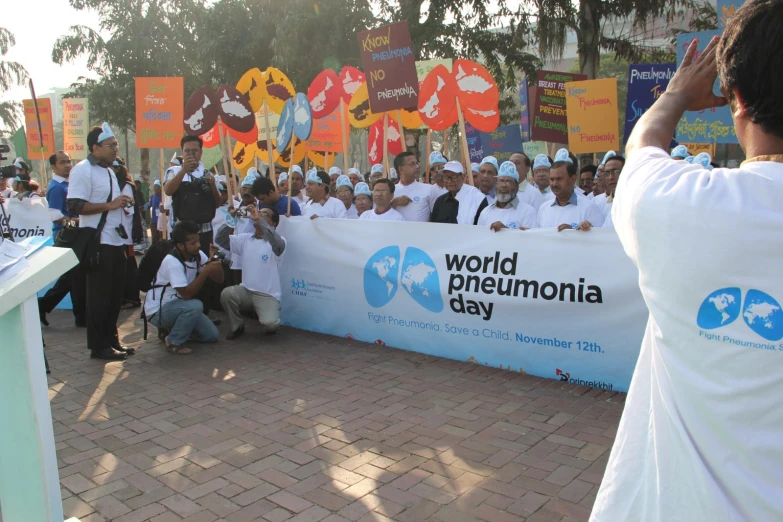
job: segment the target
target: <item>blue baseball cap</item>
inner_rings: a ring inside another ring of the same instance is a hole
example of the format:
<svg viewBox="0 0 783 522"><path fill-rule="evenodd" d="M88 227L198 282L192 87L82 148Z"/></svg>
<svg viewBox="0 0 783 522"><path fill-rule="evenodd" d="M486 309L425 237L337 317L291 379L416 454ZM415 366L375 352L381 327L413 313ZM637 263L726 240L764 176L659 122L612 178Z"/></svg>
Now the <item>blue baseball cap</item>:
<svg viewBox="0 0 783 522"><path fill-rule="evenodd" d="M354 195L357 196L361 194L367 196L372 197L372 193L369 188L368 184L364 182L359 182L354 189Z"/></svg>
<svg viewBox="0 0 783 522"><path fill-rule="evenodd" d="M355 168L349 168L348 171L348 175L354 174L355 175L361 176L361 172L359 169Z"/></svg>
<svg viewBox="0 0 783 522"><path fill-rule="evenodd" d="M554 159L554 163L561 162L565 162L573 164L573 160L570 158L568 149L562 148L556 152Z"/></svg>
<svg viewBox="0 0 783 522"><path fill-rule="evenodd" d="M609 150L604 156L602 161L599 165L605 165L607 161L617 156L616 152L612 150Z"/></svg>
<svg viewBox="0 0 783 522"><path fill-rule="evenodd" d="M706 152L702 152L693 157L692 163L695 165L698 165L708 170L713 170L711 163L712 159L710 155Z"/></svg>
<svg viewBox="0 0 783 522"><path fill-rule="evenodd" d="M679 158L686 159L689 155L686 145L677 145L671 152L671 158Z"/></svg>
<svg viewBox="0 0 783 522"><path fill-rule="evenodd" d="M511 178L518 182L519 182L519 175L517 171L514 163L509 161L504 161L501 165L498 171L498 178L504 177Z"/></svg>
<svg viewBox="0 0 783 522"><path fill-rule="evenodd" d="M540 154L535 157L532 169L534 170L541 167L551 168L551 164L548 157L544 154Z"/></svg>
<svg viewBox="0 0 783 522"><path fill-rule="evenodd" d="M431 166L437 164L444 164L448 161L446 159L441 152L437 151L434 151L430 154L429 159L429 163Z"/></svg>
<svg viewBox="0 0 783 522"><path fill-rule="evenodd" d="M341 175L337 178L336 182L336 186L339 190L340 187L347 187L353 190L353 185L350 179L347 175Z"/></svg>
<svg viewBox="0 0 783 522"><path fill-rule="evenodd" d="M279 177L278 179L278 183L284 181L288 180L289 174L288 176L288 172L282 172Z"/></svg>
<svg viewBox="0 0 783 522"><path fill-rule="evenodd" d="M494 166L496 172L499 172L499 165L497 159L493 156L488 156L482 159L480 164L483 164L488 163Z"/></svg>
<svg viewBox="0 0 783 522"><path fill-rule="evenodd" d="M377 173L383 174L383 165L381 164L376 164L371 166L371 175L374 174L379 174Z"/></svg>
<svg viewBox="0 0 783 522"><path fill-rule="evenodd" d="M318 176L317 169L313 168L313 169L308 170L306 177L306 182L314 182L320 184L324 183L322 179Z"/></svg>
<svg viewBox="0 0 783 522"><path fill-rule="evenodd" d="M303 172L300 166L298 165L293 165L290 170L290 174L292 174L295 172L303 176L304 176Z"/></svg>
<svg viewBox="0 0 783 522"><path fill-rule="evenodd" d="M472 172L479 173L480 169L480 164L476 163L471 163L471 168Z"/></svg>
<svg viewBox="0 0 783 522"><path fill-rule="evenodd" d="M335 166L333 166L329 169L328 173L330 176L336 174L339 176L343 175L342 174L342 172L340 168Z"/></svg>

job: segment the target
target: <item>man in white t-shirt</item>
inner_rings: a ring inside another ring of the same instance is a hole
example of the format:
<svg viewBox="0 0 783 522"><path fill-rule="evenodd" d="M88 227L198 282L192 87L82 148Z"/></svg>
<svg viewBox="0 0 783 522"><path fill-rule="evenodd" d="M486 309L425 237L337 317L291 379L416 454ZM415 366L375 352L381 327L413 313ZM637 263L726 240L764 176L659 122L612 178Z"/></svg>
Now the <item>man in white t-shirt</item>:
<svg viewBox="0 0 783 522"><path fill-rule="evenodd" d="M429 181L433 186L437 187L438 196L446 193L447 191L443 177L443 170L448 160L446 158L440 151L434 151L430 153L429 160Z"/></svg>
<svg viewBox="0 0 783 522"><path fill-rule="evenodd" d="M626 252L639 269L640 290L651 313L616 437L591 516L593 522L748 521L777 521L783 519L783 497L780 480L783 463L783 415L779 393L783 388L783 311L782 249L777 239L783 226L783 118L778 77L783 67L783 3L776 0L748 0L730 17L720 39L713 39L695 60L697 41L692 41L666 91L638 121L626 145L627 166L619 182L612 212L615 229ZM734 126L728 121L748 159L737 169L708 169L671 158L666 150L685 111L705 111L728 103ZM719 70L721 97L712 91Z"/></svg>
<svg viewBox="0 0 783 522"><path fill-rule="evenodd" d="M282 296L279 266L286 244L285 239L275 230L279 222L279 214L275 208L267 207L260 210L252 209L250 217L255 228L253 232L234 235L218 232L218 240L223 247L230 249L233 261L232 269L242 270L242 279L239 285L227 287L222 292L220 301L228 316L230 328L227 340L233 340L244 334L244 322L241 313L255 311L259 322L265 329L266 334L275 334L280 323L280 301Z"/></svg>
<svg viewBox="0 0 783 522"><path fill-rule="evenodd" d="M303 171L299 165L293 165L290 170L288 178L289 188L289 196L296 202L302 211L307 200L307 193L304 181Z"/></svg>
<svg viewBox="0 0 783 522"><path fill-rule="evenodd" d="M566 149L559 149L556 154L554 163L549 171L550 184L554 198L543 203L538 211L538 226L542 228L556 228L559 232L570 229L588 231L593 227L601 227L604 219L599 209L594 203L575 191L576 173L576 167Z"/></svg>
<svg viewBox="0 0 783 522"><path fill-rule="evenodd" d="M108 168L116 158L119 145L109 125L105 123L100 127L92 128L87 136L88 157L71 169L66 202L70 215L79 215L79 228L101 229L97 256L92 258L98 260L97 266L83 267L86 271L87 327L87 346L93 358L109 360L122 360L136 350L124 347L120 344L117 327L124 289L127 250L124 246L123 234L130 235L122 227L123 209L131 206L134 202L129 196L122 195L115 174Z"/></svg>
<svg viewBox="0 0 783 522"><path fill-rule="evenodd" d="M545 201L544 197L536 187L528 181L528 174L531 168L531 162L528 156L522 152L518 152L511 155L509 160L515 165L519 178L519 187L518 196L519 200L531 206L537 211L541 204Z"/></svg>
<svg viewBox="0 0 783 522"><path fill-rule="evenodd" d="M346 218L346 209L343 203L335 197L331 197L329 193L329 187L330 179L327 173L313 168L307 173L307 192L310 197L305 204L302 210L302 215L311 219L322 218Z"/></svg>
<svg viewBox="0 0 783 522"><path fill-rule="evenodd" d="M363 178L361 172L358 168L348 168L348 176L354 188L359 182L363 182Z"/></svg>
<svg viewBox="0 0 783 522"><path fill-rule="evenodd" d="M608 193L607 186L607 174L605 170L605 165L608 160L616 155L616 151L610 150L604 156L598 167L596 177L596 183L600 188L600 193L595 196L592 200L594 204L598 206L602 213L603 216L609 214L605 210L610 194Z"/></svg>
<svg viewBox="0 0 783 522"><path fill-rule="evenodd" d="M505 229L525 230L536 227L536 211L529 205L519 200L518 195L518 174L513 162L507 161L500 166L496 187L496 200L482 211L478 219L477 226L487 227L496 232Z"/></svg>
<svg viewBox="0 0 783 522"><path fill-rule="evenodd" d="M395 185L392 180L384 178L376 182L372 191L373 195L374 208L364 212L359 218L361 220L387 221L405 221L404 217L391 206L395 191Z"/></svg>
<svg viewBox="0 0 783 522"><path fill-rule="evenodd" d="M400 183L395 186L394 198L391 202L392 208L399 212L406 221L428 222L436 199L439 195L439 191L434 185L418 182L420 164L413 152L407 151L397 155L394 160L394 166L400 177Z"/></svg>
<svg viewBox="0 0 783 522"><path fill-rule="evenodd" d="M534 184L541 194L545 196L545 197L552 193L552 189L550 187L550 182L549 175L552 164L551 160L545 154L538 154L534 160L533 165L533 176Z"/></svg>
<svg viewBox="0 0 783 522"><path fill-rule="evenodd" d="M171 240L176 246L172 253L165 256L158 270L151 289L146 294L144 309L147 320L161 330L159 337L163 337L168 351L175 354L182 355L191 353L191 349L182 345L189 340L206 343L218 341L218 331L216 326L204 313L203 303L196 297L209 279L217 283L222 283L224 276L221 263L217 260L211 261L200 248L199 225L189 221L178 221L173 228ZM214 254L216 247L210 245L210 256Z"/></svg>

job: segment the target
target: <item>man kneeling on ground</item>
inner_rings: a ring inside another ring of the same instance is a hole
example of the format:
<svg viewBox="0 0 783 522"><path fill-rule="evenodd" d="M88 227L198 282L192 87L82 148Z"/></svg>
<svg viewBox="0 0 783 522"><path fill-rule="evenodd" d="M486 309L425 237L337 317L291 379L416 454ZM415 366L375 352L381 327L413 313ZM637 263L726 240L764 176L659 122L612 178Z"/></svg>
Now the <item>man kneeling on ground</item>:
<svg viewBox="0 0 783 522"><path fill-rule="evenodd" d="M231 250L232 256L232 269L242 269L242 281L240 285L232 286L224 289L221 295L221 303L228 316L231 331L226 340L233 340L244 334L244 324L241 313L255 311L261 324L265 329L267 334L275 334L280 322L280 301L282 292L279 271L279 264L286 246L285 239L274 229L279 223L279 213L273 208L264 208L260 210L250 206L249 215L255 228L254 233L243 233L229 236L231 228L223 227L219 232L216 240L221 247Z"/></svg>
<svg viewBox="0 0 783 522"><path fill-rule="evenodd" d="M159 268L151 290L146 294L145 311L148 322L169 333L165 338L166 347L170 352L183 355L191 353L191 349L182 345L187 341L191 340L204 343L217 341L219 334L217 327L203 312L203 304L196 297L208 278L218 283L223 283L223 271L219 260L212 261L200 250L199 225L191 221L178 221L174 227L171 236L175 246L170 254L166 255ZM214 254L215 246L210 247L211 258Z"/></svg>

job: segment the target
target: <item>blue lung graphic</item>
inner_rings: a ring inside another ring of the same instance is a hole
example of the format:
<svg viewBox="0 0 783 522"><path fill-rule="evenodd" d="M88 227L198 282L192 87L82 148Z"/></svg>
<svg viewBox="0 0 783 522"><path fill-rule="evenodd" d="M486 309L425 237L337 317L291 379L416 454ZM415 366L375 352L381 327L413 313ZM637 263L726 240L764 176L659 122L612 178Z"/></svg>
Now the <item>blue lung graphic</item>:
<svg viewBox="0 0 783 522"><path fill-rule="evenodd" d="M406 250L401 272L400 283L416 302L431 312L438 313L443 310L443 302L440 289L439 276L434 261L425 251L410 246Z"/></svg>
<svg viewBox="0 0 783 522"><path fill-rule="evenodd" d="M730 324L736 320L739 316L741 304L741 290L736 287L730 287L717 290L707 296L700 307L697 317L697 325L701 328L706 330L719 328Z"/></svg>
<svg viewBox="0 0 783 522"><path fill-rule="evenodd" d="M400 269L401 252L399 246L389 246L378 251L370 257L364 268L363 286L366 300L371 307L378 308L388 304L394 297L398 288L398 278Z"/></svg>
<svg viewBox="0 0 783 522"><path fill-rule="evenodd" d="M757 334L767 340L772 341L777 341L783 338L783 312L778 301L771 296L759 290L752 289L747 292L742 310L745 323Z"/></svg>

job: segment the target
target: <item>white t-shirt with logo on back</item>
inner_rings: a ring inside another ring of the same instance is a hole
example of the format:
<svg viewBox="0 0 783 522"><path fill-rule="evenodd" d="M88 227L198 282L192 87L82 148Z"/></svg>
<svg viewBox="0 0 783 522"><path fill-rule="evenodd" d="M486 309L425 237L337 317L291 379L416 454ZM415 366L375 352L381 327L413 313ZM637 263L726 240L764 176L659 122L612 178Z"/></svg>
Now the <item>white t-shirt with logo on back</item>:
<svg viewBox="0 0 783 522"><path fill-rule="evenodd" d="M400 213L406 221L428 222L436 199L442 194L437 186L416 181L406 186L401 182L396 185L393 197L397 198L405 195L413 201L406 206L398 206L394 209Z"/></svg>
<svg viewBox="0 0 783 522"><path fill-rule="evenodd" d="M360 220L383 221L406 221L402 214L396 210L391 208L385 212L381 214L377 214L374 208L364 212L359 218Z"/></svg>
<svg viewBox="0 0 783 522"><path fill-rule="evenodd" d="M164 288L155 288L147 292L145 299L145 313L148 318L158 311L165 304L176 299L180 299L177 288L185 288L194 281L204 264L208 263L208 257L199 250L200 260L198 265L195 260L183 263L177 258L170 254L165 256L158 270L154 284L156 286L171 285Z"/></svg>
<svg viewBox="0 0 783 522"><path fill-rule="evenodd" d="M631 153L619 182L612 212L615 229L627 254L638 267L641 291L651 313L622 417L591 518L595 522L640 521L650 522L775 521L783 519L781 476L783 465L783 410L780 406L780 393L783 388L783 280L780 276L783 252L777 239L783 226L783 163L750 162L737 169L710 170L672 159L665 150L649 147Z"/></svg>
<svg viewBox="0 0 783 522"><path fill-rule="evenodd" d="M262 238L256 238L255 234L246 233L242 234L229 236L233 262L232 269L242 269L242 280L241 285L251 291L264 293L271 296L280 301L282 295L279 270L279 266L282 256L275 255L269 242Z"/></svg>

